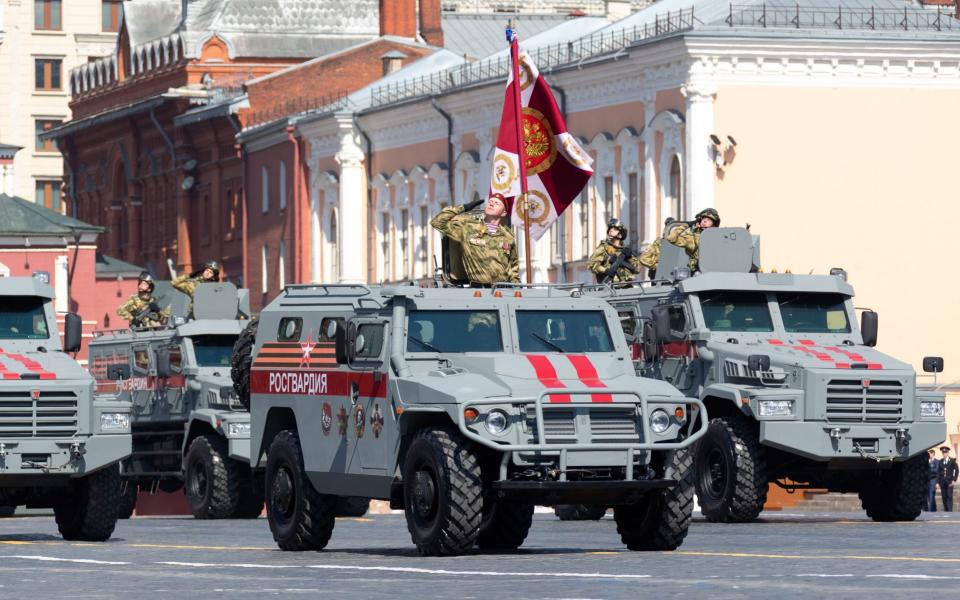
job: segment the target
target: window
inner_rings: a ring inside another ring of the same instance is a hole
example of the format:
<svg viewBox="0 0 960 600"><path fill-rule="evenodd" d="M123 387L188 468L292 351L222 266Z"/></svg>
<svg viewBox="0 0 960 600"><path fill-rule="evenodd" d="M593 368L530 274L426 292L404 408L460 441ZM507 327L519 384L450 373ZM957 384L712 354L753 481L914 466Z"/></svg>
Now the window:
<svg viewBox="0 0 960 600"><path fill-rule="evenodd" d="M0 304L0 339L48 339L50 335L47 326L45 310L45 299L36 297L25 297L5 296Z"/></svg>
<svg viewBox="0 0 960 600"><path fill-rule="evenodd" d="M261 178L262 188L261 192L262 196L262 212L266 214L269 210L269 175L267 167L262 167L261 172Z"/></svg>
<svg viewBox="0 0 960 600"><path fill-rule="evenodd" d="M613 342L606 325L604 313L600 311L537 311L521 310L516 313L520 351L525 352L613 352Z"/></svg>
<svg viewBox="0 0 960 600"><path fill-rule="evenodd" d="M58 59L39 58L35 60L35 90L52 91L61 90L61 73L62 61Z"/></svg>
<svg viewBox="0 0 960 600"><path fill-rule="evenodd" d="M300 317L283 317L280 321L278 329L278 341L282 342L299 341L301 336L303 319Z"/></svg>
<svg viewBox="0 0 960 600"><path fill-rule="evenodd" d="M612 218L614 217L614 212L613 208L614 204L614 192L613 177L605 177L603 182L604 186L603 206L604 212L604 224Z"/></svg>
<svg viewBox="0 0 960 600"><path fill-rule="evenodd" d="M356 354L357 359L364 360L370 360L379 358L383 348L385 333L385 328L383 324L374 324L368 323L359 325L358 332ZM361 337L363 343L360 345Z"/></svg>
<svg viewBox="0 0 960 600"><path fill-rule="evenodd" d="M330 259L329 263L331 267L329 275L331 283L339 280L339 264L337 211L332 210L330 214L329 233L329 243L328 250L330 253Z"/></svg>
<svg viewBox="0 0 960 600"><path fill-rule="evenodd" d="M35 23L34 28L37 30L62 30L61 13L61 0L34 0L35 14Z"/></svg>
<svg viewBox="0 0 960 600"><path fill-rule="evenodd" d="M269 291L268 277L268 249L267 245L263 245L261 251L261 292L265 294Z"/></svg>
<svg viewBox="0 0 960 600"><path fill-rule="evenodd" d="M845 305L845 297L839 294L815 293L794 293L792 294L777 294L777 300L786 331L794 333L846 333L851 332Z"/></svg>
<svg viewBox="0 0 960 600"><path fill-rule="evenodd" d="M628 243L634 245L640 241L643 230L643 226L640 207L638 177L638 173L629 173L627 177L627 197L629 220L628 226L630 231Z"/></svg>
<svg viewBox="0 0 960 600"><path fill-rule="evenodd" d="M61 185L59 180L36 180L36 195L35 200L37 204L58 212L61 210Z"/></svg>
<svg viewBox="0 0 960 600"><path fill-rule="evenodd" d="M427 206L420 206L420 227L419 244L420 252L419 257L421 265L421 273L426 277L430 277L429 253L428 240L429 232L429 218Z"/></svg>
<svg viewBox="0 0 960 600"><path fill-rule="evenodd" d="M410 276L410 262L409 227L409 211L405 209L401 211L400 228L398 232L399 243L401 251L402 263L402 278L406 278Z"/></svg>
<svg viewBox="0 0 960 600"><path fill-rule="evenodd" d="M60 125L63 122L59 120L39 119L35 121L35 150L39 152L56 152L58 149L55 139L41 139L41 134L54 128Z"/></svg>
<svg viewBox="0 0 960 600"><path fill-rule="evenodd" d="M381 248L381 252L383 259L383 272L380 278L382 280L388 280L391 276L391 265L390 254L391 252L389 240L389 227L390 221L388 211L381 213L381 238L380 242Z"/></svg>
<svg viewBox="0 0 960 600"><path fill-rule="evenodd" d="M285 209L287 203L286 200L286 169L284 161L280 161L278 177L279 181L279 206L280 210Z"/></svg>
<svg viewBox="0 0 960 600"><path fill-rule="evenodd" d="M409 313L408 320L407 352L498 352L502 350L499 316L496 311L442 310L414 310Z"/></svg>
<svg viewBox="0 0 960 600"><path fill-rule="evenodd" d="M741 292L723 291L704 294L700 296L700 302L706 326L713 331L730 331L765 332L773 330L766 294L755 292Z"/></svg>
<svg viewBox="0 0 960 600"><path fill-rule="evenodd" d="M102 12L102 32L118 32L123 13L122 0L101 0Z"/></svg>
<svg viewBox="0 0 960 600"><path fill-rule="evenodd" d="M285 242L281 240L279 244L278 261L278 277L279 281L278 285L281 290L285 287L285 263L286 255Z"/></svg>
<svg viewBox="0 0 960 600"><path fill-rule="evenodd" d="M579 210L579 221L581 240L580 256L588 256L591 250L590 246L589 223L589 184L583 188L580 195Z"/></svg>
<svg viewBox="0 0 960 600"><path fill-rule="evenodd" d="M193 345L197 366L202 367L230 367L234 344L237 340L237 335L200 335L191 338Z"/></svg>
<svg viewBox="0 0 960 600"><path fill-rule="evenodd" d="M683 213L683 195L681 169L679 157L675 156L671 163L669 183L670 191L669 195L671 203L671 216L678 220L682 219Z"/></svg>

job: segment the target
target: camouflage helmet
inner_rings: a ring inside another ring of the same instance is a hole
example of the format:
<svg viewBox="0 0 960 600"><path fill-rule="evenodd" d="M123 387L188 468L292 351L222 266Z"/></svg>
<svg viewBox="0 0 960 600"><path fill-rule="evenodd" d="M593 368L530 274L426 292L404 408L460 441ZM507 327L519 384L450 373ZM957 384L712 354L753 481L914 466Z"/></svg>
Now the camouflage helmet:
<svg viewBox="0 0 960 600"><path fill-rule="evenodd" d="M148 284L149 292L152 293L155 288L155 284L153 276L147 271L142 271L138 278L138 289L141 282L145 282Z"/></svg>
<svg viewBox="0 0 960 600"><path fill-rule="evenodd" d="M720 217L718 211L713 208L707 208L702 210L695 215L695 222L699 223L702 218L710 218L714 222L714 226L719 227L721 223Z"/></svg>
<svg viewBox="0 0 960 600"><path fill-rule="evenodd" d="M219 280L220 276L220 266L218 262L212 260L204 262L201 266L201 273L207 269L211 269L214 274L214 279Z"/></svg>
<svg viewBox="0 0 960 600"><path fill-rule="evenodd" d="M610 218L607 223L606 231L609 232L610 229L614 228L620 231L621 239L626 239L628 230L621 220L617 218Z"/></svg>

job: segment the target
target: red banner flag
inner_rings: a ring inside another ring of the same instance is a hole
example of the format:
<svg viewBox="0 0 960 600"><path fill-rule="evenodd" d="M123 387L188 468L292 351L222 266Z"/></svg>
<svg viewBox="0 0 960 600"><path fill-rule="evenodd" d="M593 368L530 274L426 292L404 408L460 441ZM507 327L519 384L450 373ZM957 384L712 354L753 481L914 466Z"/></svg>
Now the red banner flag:
<svg viewBox="0 0 960 600"><path fill-rule="evenodd" d="M569 132L550 88L526 52L519 52L519 84L514 79L512 72L507 82L504 105L493 162L490 186L491 192L505 195L516 222L524 225L524 211L521 203L513 201L522 191L517 128L516 86L519 85L521 120L526 174L528 224L531 237L538 241L551 225L579 194L593 173L592 159Z"/></svg>

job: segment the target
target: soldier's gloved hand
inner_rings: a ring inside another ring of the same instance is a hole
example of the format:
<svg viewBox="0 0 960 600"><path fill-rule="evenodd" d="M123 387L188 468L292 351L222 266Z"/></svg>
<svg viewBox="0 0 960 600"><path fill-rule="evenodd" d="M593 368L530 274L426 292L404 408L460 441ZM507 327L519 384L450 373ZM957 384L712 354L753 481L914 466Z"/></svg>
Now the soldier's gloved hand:
<svg viewBox="0 0 960 600"><path fill-rule="evenodd" d="M136 318L132 319L130 323L131 327L140 327L142 324L142 318L140 317L134 317Z"/></svg>
<svg viewBox="0 0 960 600"><path fill-rule="evenodd" d="M468 212L472 210L483 203L485 199L479 198L463 205L464 212Z"/></svg>
<svg viewBox="0 0 960 600"><path fill-rule="evenodd" d="M153 313L159 313L161 312L161 308L159 306L156 302L151 302L148 306L149 310Z"/></svg>

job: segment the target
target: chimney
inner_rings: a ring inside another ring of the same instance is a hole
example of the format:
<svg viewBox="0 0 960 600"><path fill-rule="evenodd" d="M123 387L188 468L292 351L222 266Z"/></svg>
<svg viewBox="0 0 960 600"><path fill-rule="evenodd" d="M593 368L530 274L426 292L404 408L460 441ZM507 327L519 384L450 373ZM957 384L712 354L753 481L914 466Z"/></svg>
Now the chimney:
<svg viewBox="0 0 960 600"><path fill-rule="evenodd" d="M4 194L11 196L15 196L15 187L14 160L15 154L22 148L20 147L0 143L0 194Z"/></svg>
<svg viewBox="0 0 960 600"><path fill-rule="evenodd" d="M416 0L379 0L380 36L394 36L413 39L417 34L416 9Z"/></svg>
<svg viewBox="0 0 960 600"><path fill-rule="evenodd" d="M420 35L427 44L438 47L444 47L444 39L441 21L442 16L441 11L441 0L419 0L419 29Z"/></svg>
<svg viewBox="0 0 960 600"><path fill-rule="evenodd" d="M403 65L403 60L408 56L396 50L393 50L381 56L383 68L383 76L389 75L401 69Z"/></svg>

